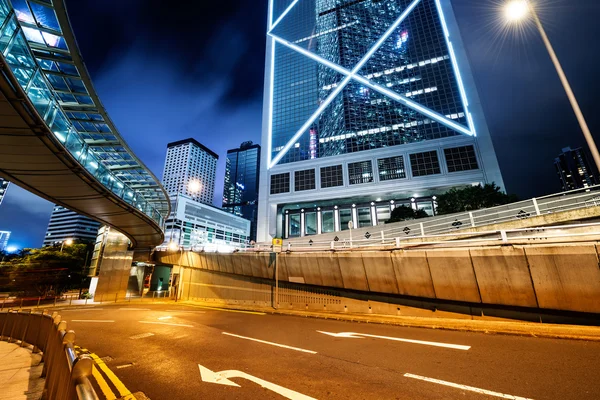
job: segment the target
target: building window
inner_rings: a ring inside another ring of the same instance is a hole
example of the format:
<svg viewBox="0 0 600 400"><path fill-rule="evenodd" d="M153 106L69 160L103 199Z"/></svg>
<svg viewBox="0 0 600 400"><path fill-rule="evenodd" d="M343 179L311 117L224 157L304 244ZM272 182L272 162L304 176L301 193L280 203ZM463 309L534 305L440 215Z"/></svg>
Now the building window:
<svg viewBox="0 0 600 400"><path fill-rule="evenodd" d="M372 226L371 219L371 209L368 207L360 207L362 208L358 208L358 224L360 228L365 227Z"/></svg>
<svg viewBox="0 0 600 400"><path fill-rule="evenodd" d="M305 214L305 235L313 235L317 234L317 216L316 212L310 212Z"/></svg>
<svg viewBox="0 0 600 400"><path fill-rule="evenodd" d="M301 236L301 218L300 214L291 214L289 220L289 237L297 237Z"/></svg>
<svg viewBox="0 0 600 400"><path fill-rule="evenodd" d="M340 229L343 230L349 230L348 223L353 220L352 219L352 210L350 209L341 209L339 211L340 225Z"/></svg>
<svg viewBox="0 0 600 400"><path fill-rule="evenodd" d="M349 182L351 185L354 184L368 183L373 182L373 174L372 165L371 161L362 161L364 162L348 163Z"/></svg>
<svg viewBox="0 0 600 400"><path fill-rule="evenodd" d="M327 188L331 187L344 186L343 177L343 169L342 165L336 165L334 166L322 167L320 171L321 175L321 188Z"/></svg>
<svg viewBox="0 0 600 400"><path fill-rule="evenodd" d="M382 181L406 178L406 173L403 156L396 156L377 160L379 177L380 181Z"/></svg>
<svg viewBox="0 0 600 400"><path fill-rule="evenodd" d="M281 174L277 174L271 175L271 179L270 194L275 194L286 193L290 191L290 177L289 173L285 173Z"/></svg>
<svg viewBox="0 0 600 400"><path fill-rule="evenodd" d="M323 211L322 214L322 233L327 233L336 231L335 230L335 220L334 211Z"/></svg>
<svg viewBox="0 0 600 400"><path fill-rule="evenodd" d="M316 188L315 177L315 170L313 169L307 170L295 171L294 177L295 179L295 191L299 191L312 190Z"/></svg>
<svg viewBox="0 0 600 400"><path fill-rule="evenodd" d="M410 154L410 160L412 173L414 177L424 176L437 174L441 174L440 166L436 151L431 151L427 152Z"/></svg>
<svg viewBox="0 0 600 400"><path fill-rule="evenodd" d="M448 169L448 172L457 172L462 171L475 170L479 169L477 159L474 148L472 145L460 147L444 149L445 156Z"/></svg>

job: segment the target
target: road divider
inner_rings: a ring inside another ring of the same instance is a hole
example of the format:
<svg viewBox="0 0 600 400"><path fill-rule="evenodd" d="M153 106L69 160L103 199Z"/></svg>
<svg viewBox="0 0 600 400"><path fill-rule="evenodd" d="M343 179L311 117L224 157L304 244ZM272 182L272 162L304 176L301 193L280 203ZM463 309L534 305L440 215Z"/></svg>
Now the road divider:
<svg viewBox="0 0 600 400"><path fill-rule="evenodd" d="M205 382L228 386L240 387L240 385L230 380L230 378L240 378L248 380L257 384L266 389L276 393L286 398L293 400L316 400L316 399L297 392L283 387L248 374L244 372L236 370L230 370L218 372L214 372L199 364L199 368L202 381Z"/></svg>
<svg viewBox="0 0 600 400"><path fill-rule="evenodd" d="M501 398L513 400L533 400L533 399L506 394L464 385L427 377L407 373L403 375L405 377L425 381L442 385L455 388L469 391L482 394Z"/></svg>
<svg viewBox="0 0 600 400"><path fill-rule="evenodd" d="M350 338L354 339L371 338L380 339L403 342L424 345L447 348L459 350L470 350L471 346L462 345L438 342L425 341L412 339L400 338L366 334L361 333L347 332L334 333L330 332L318 331L317 332L330 336L340 338Z"/></svg>
<svg viewBox="0 0 600 400"><path fill-rule="evenodd" d="M294 347L272 342L262 340L243 336L238 335L225 332L222 332L223 335L225 335L252 341L270 345L283 348L289 349L291 350L303 352L311 354L317 354L317 352L300 348Z"/></svg>

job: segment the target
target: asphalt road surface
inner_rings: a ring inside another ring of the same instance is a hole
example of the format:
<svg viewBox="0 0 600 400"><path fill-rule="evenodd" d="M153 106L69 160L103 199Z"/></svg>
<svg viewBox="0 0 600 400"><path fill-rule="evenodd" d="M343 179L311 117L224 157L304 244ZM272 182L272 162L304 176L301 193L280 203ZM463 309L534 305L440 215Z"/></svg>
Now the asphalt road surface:
<svg viewBox="0 0 600 400"><path fill-rule="evenodd" d="M263 314L168 304L164 305L110 306L60 310L62 317L76 333L76 343L104 360L106 365L131 392L144 392L151 400L196 399L418 399L600 399L600 343L433 330ZM116 394L115 384L109 383Z"/></svg>

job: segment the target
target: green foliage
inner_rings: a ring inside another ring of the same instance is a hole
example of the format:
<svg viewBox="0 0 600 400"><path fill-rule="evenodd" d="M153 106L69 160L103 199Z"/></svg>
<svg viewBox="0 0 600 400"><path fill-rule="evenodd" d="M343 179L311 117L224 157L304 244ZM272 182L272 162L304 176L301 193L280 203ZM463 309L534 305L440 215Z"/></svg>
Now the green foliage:
<svg viewBox="0 0 600 400"><path fill-rule="evenodd" d="M475 210L508 204L519 200L515 195L508 195L502 191L494 182L490 184L466 187L461 189L455 188L451 189L443 195L438 196L437 203L437 214L442 215Z"/></svg>
<svg viewBox="0 0 600 400"><path fill-rule="evenodd" d="M392 211L390 220L387 221L387 223L397 222L414 219L425 218L429 216L424 210L418 209L420 210L414 210L413 208L406 206L402 205L398 206Z"/></svg>
<svg viewBox="0 0 600 400"><path fill-rule="evenodd" d="M20 296L44 297L58 295L70 289L79 287L87 272L84 267L85 262L90 249L89 245L83 244L73 244L69 246L65 245L61 251L60 247L46 247L38 249L24 249L19 254L5 255L4 261L0 263L0 291L7 291Z"/></svg>

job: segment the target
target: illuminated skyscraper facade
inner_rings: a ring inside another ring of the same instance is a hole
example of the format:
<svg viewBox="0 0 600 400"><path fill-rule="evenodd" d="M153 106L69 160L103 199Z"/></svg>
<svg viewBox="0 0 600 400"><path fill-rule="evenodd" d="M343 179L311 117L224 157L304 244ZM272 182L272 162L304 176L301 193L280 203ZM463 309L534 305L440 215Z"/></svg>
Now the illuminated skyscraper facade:
<svg viewBox="0 0 600 400"><path fill-rule="evenodd" d="M260 155L261 149L260 145L249 142L243 142L238 149L228 150L227 155L225 176L224 180L223 203L223 210L244 218L251 221L251 228L250 239L255 241L256 235L257 209L258 199L260 160Z"/></svg>
<svg viewBox="0 0 600 400"><path fill-rule="evenodd" d="M0 205L2 204L4 197L5 196L10 182L1 178L0 179Z"/></svg>
<svg viewBox="0 0 600 400"><path fill-rule="evenodd" d="M585 153L582 148L571 149L570 147L562 148L562 153L556 158L554 163L563 191L568 191L596 185L598 181L593 169Z"/></svg>
<svg viewBox="0 0 600 400"><path fill-rule="evenodd" d="M350 220L356 228L385 223L396 205L405 204L434 213L433 197L453 187L493 182L503 187L502 178L453 12L450 0L272 0L270 6L263 128L263 151L259 211L259 242L273 237L296 237L347 229Z"/></svg>

